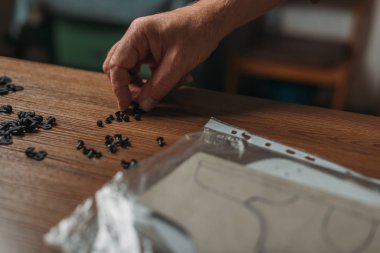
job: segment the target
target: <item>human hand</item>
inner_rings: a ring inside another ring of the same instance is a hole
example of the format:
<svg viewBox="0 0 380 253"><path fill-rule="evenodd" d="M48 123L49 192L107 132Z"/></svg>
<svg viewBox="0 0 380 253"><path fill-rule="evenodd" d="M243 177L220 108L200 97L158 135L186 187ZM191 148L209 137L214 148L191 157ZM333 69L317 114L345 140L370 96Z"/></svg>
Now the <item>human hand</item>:
<svg viewBox="0 0 380 253"><path fill-rule="evenodd" d="M238 27L261 15L284 0L200 0L193 4L170 12L139 18L133 22L123 37L111 48L103 65L104 72L108 74L121 111L125 111L132 101L138 101L142 109L147 111L152 109L172 88L192 80L188 73L209 56L223 37ZM141 86L136 83L141 83L138 76L140 65L147 62L153 72L151 78Z"/></svg>
<svg viewBox="0 0 380 253"><path fill-rule="evenodd" d="M139 102L142 109L147 111L153 108L170 90L179 85L191 82L192 78L188 73L200 63L206 59L209 55L217 46L222 37L216 27L212 27L212 22L205 23L206 20L202 18L203 13L195 13L195 9L190 6L173 11L145 17L139 18L133 21L126 33L111 49L103 65L103 69L109 76L113 90L117 98L120 111L126 110L132 100ZM146 83L140 86L132 79L138 79L137 74L142 63L148 64L152 71L151 77Z"/></svg>

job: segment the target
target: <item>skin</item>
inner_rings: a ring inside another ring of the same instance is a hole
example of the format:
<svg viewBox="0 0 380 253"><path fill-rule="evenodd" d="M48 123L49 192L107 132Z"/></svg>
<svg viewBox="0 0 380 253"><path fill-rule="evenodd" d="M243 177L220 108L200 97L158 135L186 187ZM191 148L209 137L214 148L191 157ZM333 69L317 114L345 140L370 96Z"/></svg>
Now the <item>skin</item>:
<svg viewBox="0 0 380 253"><path fill-rule="evenodd" d="M138 101L142 110L149 111L166 95L174 88L192 81L192 77L188 73L207 58L216 48L223 38L237 28L253 20L284 0L201 0L191 5L168 12L144 17L134 20L124 35L110 50L103 64L103 70L108 75L114 92L117 98L119 110L125 111L132 101ZM146 82L142 82L138 75L141 64L148 64L152 72L151 78Z"/></svg>

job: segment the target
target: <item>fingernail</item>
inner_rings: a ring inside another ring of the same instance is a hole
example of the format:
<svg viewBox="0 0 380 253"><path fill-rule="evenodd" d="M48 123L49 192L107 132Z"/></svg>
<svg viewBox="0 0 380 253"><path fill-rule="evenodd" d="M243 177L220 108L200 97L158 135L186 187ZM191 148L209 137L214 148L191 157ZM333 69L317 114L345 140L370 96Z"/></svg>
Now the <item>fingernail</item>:
<svg viewBox="0 0 380 253"><path fill-rule="evenodd" d="M145 111L150 111L157 103L156 101L150 98L147 98L141 101L140 102L140 108L144 110Z"/></svg>

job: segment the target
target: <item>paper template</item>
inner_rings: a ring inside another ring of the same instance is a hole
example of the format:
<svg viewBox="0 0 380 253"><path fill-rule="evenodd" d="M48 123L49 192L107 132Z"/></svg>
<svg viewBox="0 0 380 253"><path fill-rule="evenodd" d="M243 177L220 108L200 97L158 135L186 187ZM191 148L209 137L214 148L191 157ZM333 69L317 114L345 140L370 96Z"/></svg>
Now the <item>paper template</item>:
<svg viewBox="0 0 380 253"><path fill-rule="evenodd" d="M380 209L347 199L316 188L306 187L290 181L247 168L237 164L199 152L183 163L171 173L153 186L138 198L138 203L176 223L189 233L197 251L201 253L219 252L287 252L292 253L303 252L371 252L376 253L380 252Z"/></svg>

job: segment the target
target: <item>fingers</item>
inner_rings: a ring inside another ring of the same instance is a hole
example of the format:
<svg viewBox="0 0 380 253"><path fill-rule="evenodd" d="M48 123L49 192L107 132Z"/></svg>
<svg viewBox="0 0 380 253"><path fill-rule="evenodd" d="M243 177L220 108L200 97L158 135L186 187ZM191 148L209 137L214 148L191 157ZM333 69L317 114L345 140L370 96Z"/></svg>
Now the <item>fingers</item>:
<svg viewBox="0 0 380 253"><path fill-rule="evenodd" d="M131 94L131 100L134 101L138 101L138 99L140 96L142 88L141 87L134 84L129 84L129 90Z"/></svg>
<svg viewBox="0 0 380 253"><path fill-rule="evenodd" d="M115 43L109 51L105 60L103 64L103 72L107 74L109 74L109 63L111 58L119 44L119 40L117 43Z"/></svg>
<svg viewBox="0 0 380 253"><path fill-rule="evenodd" d="M193 78L191 74L188 74L183 77L181 79L178 84L178 86L180 86L188 84L193 82Z"/></svg>
<svg viewBox="0 0 380 253"><path fill-rule="evenodd" d="M118 103L118 107L120 111L125 111L128 107L132 99L128 85L130 82L130 77L127 70L121 67L116 66L111 69L110 70L110 79L115 96L116 95Z"/></svg>
<svg viewBox="0 0 380 253"><path fill-rule="evenodd" d="M142 35L140 30L132 29L128 30L124 37L120 40L118 44L114 49L110 51L109 56L109 60L107 59L105 63L105 70L109 72L110 79L113 90L117 98L118 102L119 110L123 111L127 109L131 101L131 94L128 86L131 81L131 76L128 71L134 71L134 68L139 65L139 62L143 59L140 59L149 53L149 49L143 35Z"/></svg>
<svg viewBox="0 0 380 253"><path fill-rule="evenodd" d="M144 110L147 111L151 110L160 100L172 90L181 79L183 75L182 71L180 70L179 66L175 66L174 61L171 59L174 57L165 57L157 69L153 74L150 80L142 88L141 94L139 98L140 107Z"/></svg>

